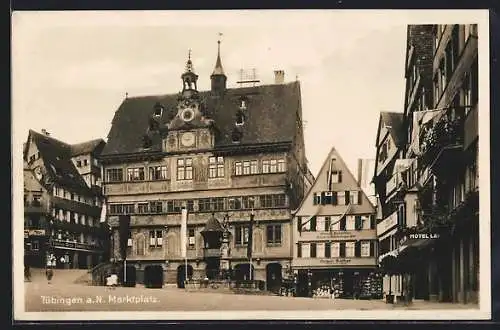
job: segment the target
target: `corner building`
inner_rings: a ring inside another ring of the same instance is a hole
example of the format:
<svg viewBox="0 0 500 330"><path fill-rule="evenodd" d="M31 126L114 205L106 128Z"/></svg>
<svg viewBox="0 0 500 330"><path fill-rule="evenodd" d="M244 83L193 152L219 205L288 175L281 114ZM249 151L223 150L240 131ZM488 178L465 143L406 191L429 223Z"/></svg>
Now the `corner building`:
<svg viewBox="0 0 500 330"><path fill-rule="evenodd" d="M292 268L297 277L297 296L320 296L331 288L335 289L340 297L372 298L381 294L381 280L376 271L377 239L375 227L375 208L337 151L332 148L321 169L314 183L302 202L295 215L293 228L294 248L294 254Z"/></svg>
<svg viewBox="0 0 500 330"><path fill-rule="evenodd" d="M266 281L268 286L279 286L282 276L291 265L291 210L297 207L305 192L310 186L311 176L305 156L302 121L300 82L284 83L282 70L277 72L276 84L236 88L226 88L227 79L222 66L219 41L219 49L209 91L199 91L197 87L198 78L190 57L179 82L182 91L174 94L126 98L116 112L101 159L105 167L104 189L107 200L108 221L113 230L113 259L124 259L120 254L119 218L123 215L130 215L130 230L127 245L127 265L135 267L136 282L148 284L152 281L182 285L185 277L196 279L217 278L227 266L232 270L235 279L247 279L252 274L252 279ZM228 229L229 249L221 262L222 250L205 241L203 237L216 237L206 232L221 231L223 227ZM188 210L187 229L187 267L181 253L181 210L184 206ZM252 248L252 264L247 257L250 217L254 214Z"/></svg>

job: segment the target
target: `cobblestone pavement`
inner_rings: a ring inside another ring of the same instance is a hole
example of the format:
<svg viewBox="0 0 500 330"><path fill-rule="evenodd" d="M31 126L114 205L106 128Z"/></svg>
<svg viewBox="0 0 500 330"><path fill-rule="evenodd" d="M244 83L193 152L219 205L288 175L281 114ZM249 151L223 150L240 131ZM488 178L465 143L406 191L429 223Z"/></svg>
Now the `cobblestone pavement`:
<svg viewBox="0 0 500 330"><path fill-rule="evenodd" d="M25 282L25 312L37 312L50 311L54 312L71 311L225 311L235 311L264 310L268 311L313 310L420 310L453 309L477 309L478 305L470 305L435 303L416 301L410 306L398 306L387 304L380 300L321 299L269 296L227 294L215 292L190 292L172 287L167 287L160 289L149 289L142 287L129 288L119 287L111 290L105 287L90 286L77 284L59 283L49 284L43 281Z"/></svg>

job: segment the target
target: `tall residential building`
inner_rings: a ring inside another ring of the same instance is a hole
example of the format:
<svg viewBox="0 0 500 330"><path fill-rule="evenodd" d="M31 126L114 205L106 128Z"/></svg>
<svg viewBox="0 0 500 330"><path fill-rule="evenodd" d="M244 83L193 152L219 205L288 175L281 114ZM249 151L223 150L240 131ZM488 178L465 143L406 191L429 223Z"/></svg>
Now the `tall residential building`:
<svg viewBox="0 0 500 330"><path fill-rule="evenodd" d="M400 271L409 275L399 277L399 282L389 290L392 294L414 298L452 302L477 303L479 286L479 203L477 162L478 156L478 98L477 25L418 25L408 27L408 36L406 70L406 90L403 126L404 145L399 148L399 155L395 161L401 165L390 177L375 175L376 191L386 197L382 202L385 219L378 225L382 228L378 233L381 244L381 258L392 256ZM385 236L393 237L388 243L384 243ZM378 155L384 151L378 145Z"/></svg>
<svg viewBox="0 0 500 330"><path fill-rule="evenodd" d="M89 268L107 259L107 242L109 238L106 224L100 223L102 201L101 184L101 167L97 159L105 144L102 139L71 145L53 138L45 131L41 134L30 129L27 142L24 146L24 214L25 264L32 267L44 267L49 255L55 256L58 268Z"/></svg>
<svg viewBox="0 0 500 330"><path fill-rule="evenodd" d="M375 159L358 159L358 164L357 179L360 186L367 196L371 203L375 206L377 205L377 199L375 191L375 187L372 182L373 176L373 172L375 168Z"/></svg>
<svg viewBox="0 0 500 330"><path fill-rule="evenodd" d="M306 163L302 122L300 82L285 83L283 71L276 71L276 84L226 88L227 77L223 70L219 43L216 65L211 76L211 90L199 91L197 87L198 77L190 56L179 81L180 93L126 98L115 113L107 144L101 156L105 169L104 191L107 198L108 220L113 229L113 257L118 260L125 259L138 283L151 284L176 283L182 287L186 278L218 278L225 271L230 271L236 279L251 279L265 281L268 288L279 286L283 275L291 266L291 210L297 207L310 183L311 176ZM120 252L120 219L130 222L126 251L123 256ZM181 208L187 208L187 247L186 258L182 255ZM221 237L228 243L224 248L219 245ZM247 248L250 241L252 246L251 254Z"/></svg>
<svg viewBox="0 0 500 330"><path fill-rule="evenodd" d="M292 269L297 274L298 294L302 296L310 295L313 290L317 294L327 288L336 288L340 296L345 297L372 295L373 284L376 280L376 266L377 246L375 226L375 209L353 174L349 170L336 149L332 147L311 188L303 200L294 217L293 234L293 256Z"/></svg>

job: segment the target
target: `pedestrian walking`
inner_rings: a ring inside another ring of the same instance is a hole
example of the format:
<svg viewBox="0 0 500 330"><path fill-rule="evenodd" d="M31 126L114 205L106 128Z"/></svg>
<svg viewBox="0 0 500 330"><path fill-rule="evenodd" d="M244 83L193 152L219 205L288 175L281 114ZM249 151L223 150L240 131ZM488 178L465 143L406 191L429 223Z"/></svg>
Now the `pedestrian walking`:
<svg viewBox="0 0 500 330"><path fill-rule="evenodd" d="M31 281L31 273L29 265L25 265L24 272L24 276L26 281Z"/></svg>
<svg viewBox="0 0 500 330"><path fill-rule="evenodd" d="M53 271L51 266L47 266L46 269L46 277L48 281L48 284L51 284L51 281L53 277Z"/></svg>
<svg viewBox="0 0 500 330"><path fill-rule="evenodd" d="M335 300L335 292L334 288L331 287L330 290L330 298L333 300Z"/></svg>

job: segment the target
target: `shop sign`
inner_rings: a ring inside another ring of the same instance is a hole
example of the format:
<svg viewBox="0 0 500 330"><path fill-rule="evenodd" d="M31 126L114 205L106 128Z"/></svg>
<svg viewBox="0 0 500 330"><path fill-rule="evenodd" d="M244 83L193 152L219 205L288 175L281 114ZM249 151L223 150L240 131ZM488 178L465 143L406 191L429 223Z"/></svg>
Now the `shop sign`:
<svg viewBox="0 0 500 330"><path fill-rule="evenodd" d="M352 239L356 238L356 237L355 233L348 231L333 231L329 232L322 232L318 234L318 237L321 238L328 238L347 239Z"/></svg>
<svg viewBox="0 0 500 330"><path fill-rule="evenodd" d="M24 230L24 238L28 238L30 236L45 236L45 230L43 229L34 229L30 230Z"/></svg>
<svg viewBox="0 0 500 330"><path fill-rule="evenodd" d="M419 239L417 240L424 239L437 239L441 236L439 234L435 233L415 233L413 234L409 234L403 237L400 241L400 245L404 243L409 240L414 240Z"/></svg>
<svg viewBox="0 0 500 330"><path fill-rule="evenodd" d="M377 234L380 235L391 229L398 224L398 220L397 211L395 211L385 219L378 224L377 227Z"/></svg>
<svg viewBox="0 0 500 330"><path fill-rule="evenodd" d="M329 259L320 259L320 263L329 264L333 264L338 265L343 264L347 264L351 263L351 259L343 258L331 258Z"/></svg>

